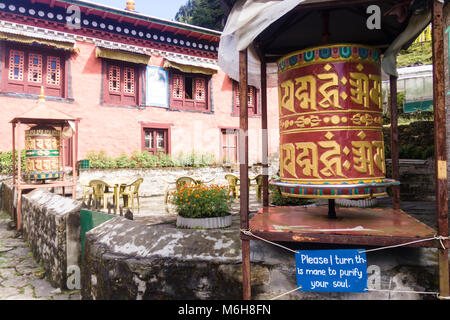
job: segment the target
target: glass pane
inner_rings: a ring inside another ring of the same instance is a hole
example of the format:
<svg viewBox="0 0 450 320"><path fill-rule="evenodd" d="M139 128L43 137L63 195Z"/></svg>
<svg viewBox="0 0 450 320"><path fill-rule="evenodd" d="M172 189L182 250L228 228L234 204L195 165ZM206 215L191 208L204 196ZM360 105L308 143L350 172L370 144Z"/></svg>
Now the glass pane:
<svg viewBox="0 0 450 320"><path fill-rule="evenodd" d="M149 148L152 149L154 147L153 144L153 132L149 131L146 131L145 134L145 148Z"/></svg>
<svg viewBox="0 0 450 320"><path fill-rule="evenodd" d="M157 145L158 151L164 151L165 147L164 134L164 132L158 132L157 135Z"/></svg>

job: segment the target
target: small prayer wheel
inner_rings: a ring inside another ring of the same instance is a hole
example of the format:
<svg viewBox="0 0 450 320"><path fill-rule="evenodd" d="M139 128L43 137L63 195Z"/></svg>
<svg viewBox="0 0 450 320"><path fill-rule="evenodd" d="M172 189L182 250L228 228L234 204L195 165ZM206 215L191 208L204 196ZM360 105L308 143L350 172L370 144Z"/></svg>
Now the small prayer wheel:
<svg viewBox="0 0 450 320"><path fill-rule="evenodd" d="M60 132L51 126L35 126L25 132L26 166L24 175L24 179L37 181L40 180L55 179L59 178L59 158L60 154L59 150L60 146Z"/></svg>
<svg viewBox="0 0 450 320"><path fill-rule="evenodd" d="M386 172L384 142L382 128L382 87L380 55L376 49L361 45L342 44L312 48L289 54L278 61L279 91L280 165L280 176L279 185L284 196L294 197L335 199L340 198L362 199L386 195L385 176Z"/></svg>

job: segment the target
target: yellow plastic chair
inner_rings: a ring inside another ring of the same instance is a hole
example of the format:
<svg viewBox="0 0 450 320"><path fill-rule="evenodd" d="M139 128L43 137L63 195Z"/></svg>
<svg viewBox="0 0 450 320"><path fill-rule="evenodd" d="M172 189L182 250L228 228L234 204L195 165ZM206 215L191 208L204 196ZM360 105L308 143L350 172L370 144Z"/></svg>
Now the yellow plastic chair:
<svg viewBox="0 0 450 320"><path fill-rule="evenodd" d="M229 185L228 197L229 195L230 197L230 193L232 193L232 196L236 199L240 190L240 186L239 182L240 180L238 177L231 174L227 174L226 176L225 174L225 179L226 179Z"/></svg>
<svg viewBox="0 0 450 320"><path fill-rule="evenodd" d="M257 195L258 199L261 199L262 191L262 186L263 176L261 175L256 176L253 180L255 180L257 184L256 188L257 192Z"/></svg>
<svg viewBox="0 0 450 320"><path fill-rule="evenodd" d="M128 185L122 186L118 196L126 196L128 199L128 207L131 199L131 207L133 211L134 209L134 197L136 197L138 205L138 209L140 209L140 205L139 190L140 186L142 183L144 179L143 178L139 178L132 183ZM124 203L125 205L125 201L124 199Z"/></svg>
<svg viewBox="0 0 450 320"><path fill-rule="evenodd" d="M85 179L81 178L83 179L80 179L80 183L83 191L83 195L82 202L85 202L88 197L89 199L89 205L91 201L94 193L92 187L90 187L89 182Z"/></svg>
<svg viewBox="0 0 450 320"><path fill-rule="evenodd" d="M114 192L109 190L114 188L114 186L111 186L105 182L100 180L93 180L89 182L89 187L91 187L93 191L93 195L95 202L99 201L101 203L102 199L103 201L103 209L107 210L107 199L108 197L112 197L114 202Z"/></svg>
<svg viewBox="0 0 450 320"><path fill-rule="evenodd" d="M179 177L175 182L175 188L167 188L165 195L164 203L167 204L168 204L169 199L171 191L179 191L182 186L187 185L194 185L198 184L198 181L190 177Z"/></svg>

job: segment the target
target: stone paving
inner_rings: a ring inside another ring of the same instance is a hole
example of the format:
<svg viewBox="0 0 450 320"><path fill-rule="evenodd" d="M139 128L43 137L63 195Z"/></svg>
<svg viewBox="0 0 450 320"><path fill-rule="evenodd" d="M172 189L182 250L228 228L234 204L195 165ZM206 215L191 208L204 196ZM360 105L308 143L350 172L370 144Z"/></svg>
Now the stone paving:
<svg viewBox="0 0 450 320"><path fill-rule="evenodd" d="M9 229L10 217L4 213L0 211L0 300L80 300L81 296L79 291L62 291L61 289L52 287L45 279L45 273L42 267L35 260L26 242L20 237L16 237L16 231Z"/></svg>

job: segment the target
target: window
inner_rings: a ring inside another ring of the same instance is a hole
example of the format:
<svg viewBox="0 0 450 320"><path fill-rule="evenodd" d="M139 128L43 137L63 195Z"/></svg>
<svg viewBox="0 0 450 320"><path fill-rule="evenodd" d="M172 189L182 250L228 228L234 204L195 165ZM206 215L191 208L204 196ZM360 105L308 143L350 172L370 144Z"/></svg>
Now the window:
<svg viewBox="0 0 450 320"><path fill-rule="evenodd" d="M169 141L169 128L155 128L143 127L143 137L142 150L146 150L155 155L160 154L170 154Z"/></svg>
<svg viewBox="0 0 450 320"><path fill-rule="evenodd" d="M237 153L238 151L238 134L239 130L235 129L221 129L221 156L223 163L227 164L231 163L235 164L238 163Z"/></svg>
<svg viewBox="0 0 450 320"><path fill-rule="evenodd" d="M257 91L258 91L255 87L251 86L248 86L248 114L251 115L258 115L257 96ZM240 114L240 96L239 83L235 81L233 81L233 95L234 103L233 114L238 115Z"/></svg>
<svg viewBox="0 0 450 320"><path fill-rule="evenodd" d="M171 75L171 90L170 99L171 107L175 108L200 111L209 111L208 94L208 89L209 77L198 74L193 74L173 72Z"/></svg>
<svg viewBox="0 0 450 320"><path fill-rule="evenodd" d="M140 104L139 99L139 88L140 86L139 81L140 67L136 65L113 61L105 61L105 67L106 71L104 102L107 104L120 105L135 106Z"/></svg>
<svg viewBox="0 0 450 320"><path fill-rule="evenodd" d="M59 97L64 97L65 93L64 80L64 70L65 60L64 56L54 49L54 51L37 48L28 48L22 45L19 49L12 46L6 46L5 51L6 61L5 59L6 71L3 80L3 91L9 92L29 94L39 94L43 85L46 96Z"/></svg>

